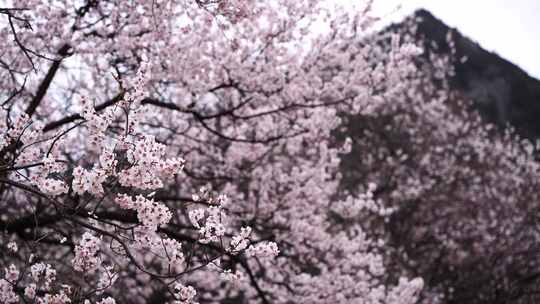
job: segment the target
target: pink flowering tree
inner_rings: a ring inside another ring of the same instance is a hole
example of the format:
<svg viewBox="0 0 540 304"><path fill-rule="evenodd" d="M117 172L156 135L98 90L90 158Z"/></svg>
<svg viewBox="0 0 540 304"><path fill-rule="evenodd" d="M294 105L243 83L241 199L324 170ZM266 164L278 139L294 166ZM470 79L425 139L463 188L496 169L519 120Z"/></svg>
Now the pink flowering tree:
<svg viewBox="0 0 540 304"><path fill-rule="evenodd" d="M340 137L351 136L352 150L341 162L343 188L358 193L358 185L377 183L373 196L385 202L386 206L395 211L384 221L363 221L365 230L387 235L388 249L385 253L393 265L387 265L387 270L401 271L406 268L424 279L425 285L422 296L422 303L535 303L539 301L538 292L540 274L538 213L540 209L540 167L537 156L540 144L520 138L512 128L503 128L488 123L474 110L474 104L458 92L452 91L448 85L453 72L449 67L450 60L466 60L452 56L453 42L451 32L447 37L450 56L442 56L439 50L433 49L431 41L420 41L414 30L418 21L411 18L391 30L399 30L399 36L422 43L425 53L416 60L418 68L414 76L396 86L378 88L386 93L376 96L370 111L348 116L340 133ZM371 43L392 48L390 32L368 38ZM394 94L394 90L401 91L407 87L407 94ZM381 61L392 61L391 56L382 56Z"/></svg>
<svg viewBox="0 0 540 304"><path fill-rule="evenodd" d="M387 272L387 239L360 220L342 220L365 217L374 222L387 220L394 210L374 195L379 186L368 183L346 195L337 195L341 184L340 155L350 152L350 140L334 140L332 132L341 124L341 113L372 115L384 99L407 95L408 87L402 85L416 71L410 60L420 52L416 47L395 41L387 50L370 43L353 43L374 21L367 6L357 11L333 10L320 1L178 1L172 0L46 1L8 1L1 10L0 47L0 196L1 260L0 299L2 303L384 303L415 303L424 282L407 269ZM314 34L314 24L323 24L322 34Z"/></svg>

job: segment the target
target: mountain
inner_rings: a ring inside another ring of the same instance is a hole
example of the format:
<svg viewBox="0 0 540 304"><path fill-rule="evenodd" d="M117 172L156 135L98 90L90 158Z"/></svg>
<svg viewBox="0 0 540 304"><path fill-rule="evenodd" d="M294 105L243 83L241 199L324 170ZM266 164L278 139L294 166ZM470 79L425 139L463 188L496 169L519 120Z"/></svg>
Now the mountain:
<svg viewBox="0 0 540 304"><path fill-rule="evenodd" d="M483 49L480 45L463 35L456 28L451 28L425 9L419 9L408 19L413 18L417 26L416 37L418 41L422 41L426 56L433 52L440 54L450 54L451 49L447 38L450 32L455 50L454 58L452 62L455 73L450 82L451 88L460 92L473 100L483 116L492 122L502 125L509 123L524 137L535 139L540 139L540 81L530 76L520 68L496 54ZM400 23L392 26L399 27Z"/></svg>

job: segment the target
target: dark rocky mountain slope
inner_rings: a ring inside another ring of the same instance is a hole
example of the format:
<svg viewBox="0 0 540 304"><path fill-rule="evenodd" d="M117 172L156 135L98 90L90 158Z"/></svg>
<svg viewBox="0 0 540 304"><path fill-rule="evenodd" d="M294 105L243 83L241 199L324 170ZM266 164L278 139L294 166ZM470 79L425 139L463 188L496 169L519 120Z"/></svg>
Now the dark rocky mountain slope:
<svg viewBox="0 0 540 304"><path fill-rule="evenodd" d="M451 80L450 84L452 88L461 92L472 99L483 115L493 122L504 125L509 122L522 136L535 139L540 138L540 81L532 77L515 65L496 54L485 50L477 43L461 34L458 30L451 28L427 11L422 9L415 12L413 16L417 21L417 38L422 38L426 53L433 52L445 54L450 54L450 47L447 41L447 34L451 32L455 50L453 65L456 74Z"/></svg>

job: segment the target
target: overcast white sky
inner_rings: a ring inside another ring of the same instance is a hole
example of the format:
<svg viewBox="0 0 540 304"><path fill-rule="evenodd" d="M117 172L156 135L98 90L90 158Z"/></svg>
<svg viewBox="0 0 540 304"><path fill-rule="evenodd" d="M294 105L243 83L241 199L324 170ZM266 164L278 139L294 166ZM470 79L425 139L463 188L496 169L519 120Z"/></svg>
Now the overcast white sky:
<svg viewBox="0 0 540 304"><path fill-rule="evenodd" d="M388 19L396 21L418 8L425 8L447 24L458 29L461 33L476 41L484 48L497 54L519 66L532 76L540 79L540 0L375 0L376 11L386 15ZM401 3L401 8L396 13L396 7ZM354 0L342 0L354 2Z"/></svg>

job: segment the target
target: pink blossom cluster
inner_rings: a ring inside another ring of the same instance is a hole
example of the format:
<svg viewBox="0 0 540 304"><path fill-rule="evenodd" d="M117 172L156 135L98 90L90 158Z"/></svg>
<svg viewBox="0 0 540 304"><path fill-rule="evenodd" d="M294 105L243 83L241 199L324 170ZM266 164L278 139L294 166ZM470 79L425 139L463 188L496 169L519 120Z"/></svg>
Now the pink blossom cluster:
<svg viewBox="0 0 540 304"><path fill-rule="evenodd" d="M228 250L234 254L235 253L240 252L247 248L249 244L249 237L252 231L251 227L242 227L239 234L232 237Z"/></svg>
<svg viewBox="0 0 540 304"><path fill-rule="evenodd" d="M175 283L173 287L175 299L176 300L172 303L179 304L196 304L199 302L195 302L194 299L196 295L196 290L191 286L186 286L179 283Z"/></svg>
<svg viewBox="0 0 540 304"><path fill-rule="evenodd" d="M143 190L155 190L164 186L160 178L167 178L180 172L183 169L185 161L181 158L170 158L162 161L165 151L165 145L157 143L154 136L144 136L133 143L134 147L127 151L128 161L133 165L119 173L119 181L123 186L130 187L134 187Z"/></svg>
<svg viewBox="0 0 540 304"><path fill-rule="evenodd" d="M276 243L274 242L267 242L265 243L261 243L254 245L252 245L246 249L246 254L248 257L269 258L274 258L279 254L279 250Z"/></svg>
<svg viewBox="0 0 540 304"><path fill-rule="evenodd" d="M43 284L45 289L50 289L52 283L56 278L56 270L52 268L51 264L39 263L35 263L30 268L31 276L34 282L37 283Z"/></svg>
<svg viewBox="0 0 540 304"><path fill-rule="evenodd" d="M5 274L3 279L0 280L0 300L4 303L18 303L18 296L13 289L13 285L19 276L19 271L12 263L9 267L4 269Z"/></svg>
<svg viewBox="0 0 540 304"><path fill-rule="evenodd" d="M55 178L48 178L49 175L57 173L61 173L65 171L66 167L62 162L58 162L51 156L46 156L42 161L43 165L41 168L41 172L32 176L31 179L34 185L40 189L45 193L53 196L57 196L68 192L68 188L67 184L63 181Z"/></svg>
<svg viewBox="0 0 540 304"><path fill-rule="evenodd" d="M75 256L72 261L73 267L76 271L83 272L92 272L96 270L100 265L100 250L101 240L97 237L93 235L89 232L85 232L82 237L78 245L75 246Z"/></svg>
<svg viewBox="0 0 540 304"><path fill-rule="evenodd" d="M226 225L224 222L226 218L226 215L223 209L219 206L212 206L205 209L196 209L189 212L189 218L193 226L198 229L199 233L201 237L200 241L204 243L214 242L218 242L220 238L224 236L226 231Z"/></svg>
<svg viewBox="0 0 540 304"><path fill-rule="evenodd" d="M141 195L139 195L134 199L125 194L119 194L115 201L122 209L131 209L136 211L138 219L147 230L152 231L156 231L158 227L163 226L169 222L172 216L172 214L166 206L150 199L148 199Z"/></svg>
<svg viewBox="0 0 540 304"><path fill-rule="evenodd" d="M116 300L115 302L114 298L110 297L105 297L107 298L104 298L97 302L97 304L116 304ZM89 300L84 300L87 301ZM86 304L86 302L84 303Z"/></svg>

